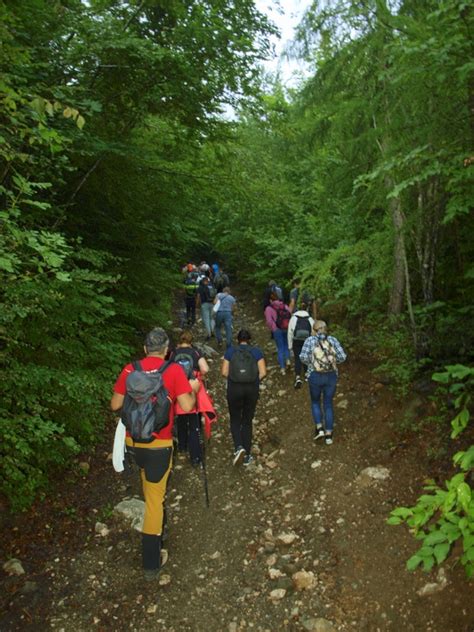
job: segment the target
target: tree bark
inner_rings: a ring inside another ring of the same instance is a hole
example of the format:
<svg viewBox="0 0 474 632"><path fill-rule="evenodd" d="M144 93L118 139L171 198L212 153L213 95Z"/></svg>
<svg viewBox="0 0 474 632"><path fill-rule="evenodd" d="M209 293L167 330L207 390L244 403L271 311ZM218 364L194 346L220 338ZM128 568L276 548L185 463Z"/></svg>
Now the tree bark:
<svg viewBox="0 0 474 632"><path fill-rule="evenodd" d="M389 315L399 316L403 310L406 276L409 272L405 270L406 252L404 234L404 216L402 212L400 197L390 199L389 207L394 228L394 247L393 264L392 283L388 309ZM393 183L387 177L387 190L393 187Z"/></svg>

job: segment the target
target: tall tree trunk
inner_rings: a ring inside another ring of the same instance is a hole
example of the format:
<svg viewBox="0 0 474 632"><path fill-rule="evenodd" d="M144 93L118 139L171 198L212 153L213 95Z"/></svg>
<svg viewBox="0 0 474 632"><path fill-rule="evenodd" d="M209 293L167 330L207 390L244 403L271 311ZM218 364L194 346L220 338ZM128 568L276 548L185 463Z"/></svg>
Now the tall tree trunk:
<svg viewBox="0 0 474 632"><path fill-rule="evenodd" d="M392 283L391 287L388 311L390 315L400 315L403 309L406 277L409 272L405 269L406 253L404 234L404 217L402 211L400 198L397 197L390 200L389 205L394 231L394 245L393 264ZM387 191L394 187L390 177L386 179Z"/></svg>

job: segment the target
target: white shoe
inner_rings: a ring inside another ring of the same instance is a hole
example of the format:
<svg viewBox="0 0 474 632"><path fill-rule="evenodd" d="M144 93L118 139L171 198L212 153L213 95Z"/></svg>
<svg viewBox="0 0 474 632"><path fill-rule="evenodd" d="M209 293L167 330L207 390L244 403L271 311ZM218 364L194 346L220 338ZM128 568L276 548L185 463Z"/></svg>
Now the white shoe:
<svg viewBox="0 0 474 632"><path fill-rule="evenodd" d="M234 453L233 464L234 466L239 465L242 463L246 455L246 450L242 447L240 445Z"/></svg>
<svg viewBox="0 0 474 632"><path fill-rule="evenodd" d="M328 445L332 445L333 443L332 434L330 434L325 436L325 444Z"/></svg>
<svg viewBox="0 0 474 632"><path fill-rule="evenodd" d="M286 370L285 368L281 368L280 371L281 375L284 375L282 376L286 375Z"/></svg>
<svg viewBox="0 0 474 632"><path fill-rule="evenodd" d="M324 438L325 434L322 428L315 428L314 437L313 437L315 441Z"/></svg>

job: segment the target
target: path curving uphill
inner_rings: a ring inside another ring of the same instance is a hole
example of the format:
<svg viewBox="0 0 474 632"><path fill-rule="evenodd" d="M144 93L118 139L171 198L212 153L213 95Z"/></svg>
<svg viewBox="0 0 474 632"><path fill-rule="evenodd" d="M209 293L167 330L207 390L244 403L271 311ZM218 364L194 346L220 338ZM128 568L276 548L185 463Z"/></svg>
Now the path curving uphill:
<svg viewBox="0 0 474 632"><path fill-rule="evenodd" d="M264 382L254 424L255 464L247 468L231 467L232 448L225 405L225 386L219 375L220 355L211 355L209 385L221 416L206 451L211 506L206 509L201 471L192 468L185 458L177 458L169 489L169 560L156 583L143 583L139 555L139 533L114 515L111 508L123 498L140 492L136 481L115 476L103 446L74 492L71 486L48 512L17 519L18 534L10 532L4 556L20 558L26 570L25 576L4 576L3 618L0 630L114 631L223 632L298 630L369 632L399 631L466 632L474 630L474 600L462 568L449 566L442 572L409 574L404 564L417 545L404 528L386 526L386 517L395 505L413 503L429 470L420 444L404 441L396 425L401 415L400 402L370 374L371 362L352 357L341 367L336 403L335 443L331 446L314 445L307 389L293 390L293 374L281 376L276 364L276 355L257 302L240 303L235 327L244 326L252 331L255 341L265 352L270 375Z"/></svg>

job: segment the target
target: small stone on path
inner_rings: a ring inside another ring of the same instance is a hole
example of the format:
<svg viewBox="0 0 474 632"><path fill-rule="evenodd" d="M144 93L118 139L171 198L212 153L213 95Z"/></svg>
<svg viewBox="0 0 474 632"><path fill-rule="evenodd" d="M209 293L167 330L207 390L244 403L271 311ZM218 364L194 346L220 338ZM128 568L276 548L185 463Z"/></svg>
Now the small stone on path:
<svg viewBox="0 0 474 632"><path fill-rule="evenodd" d="M362 487L366 487L372 485L374 482L386 480L390 477L390 471L389 469L379 465L374 467L368 467L361 471L356 478L355 481L356 484Z"/></svg>
<svg viewBox="0 0 474 632"><path fill-rule="evenodd" d="M269 596L272 601L278 601L284 598L286 594L286 589L280 588L271 591Z"/></svg>
<svg viewBox="0 0 474 632"><path fill-rule="evenodd" d="M437 583L427 583L420 589L416 592L420 596L429 596L436 593L441 591L447 586L448 582L445 573L444 568L440 568L437 575Z"/></svg>
<svg viewBox="0 0 474 632"><path fill-rule="evenodd" d="M98 522L95 525L95 533L103 537L106 537L110 532L109 528L104 523Z"/></svg>
<svg viewBox="0 0 474 632"><path fill-rule="evenodd" d="M171 582L171 576L169 575L163 574L165 575L161 575L158 582L160 586L165 586L170 584Z"/></svg>
<svg viewBox="0 0 474 632"><path fill-rule="evenodd" d="M306 619L301 622L304 628L310 632L336 632L336 629L333 624L329 621L323 618L309 618L311 619Z"/></svg>
<svg viewBox="0 0 474 632"><path fill-rule="evenodd" d="M276 538L276 543L282 545L290 545L296 540L298 536L296 534L292 533L280 533Z"/></svg>
<svg viewBox="0 0 474 632"><path fill-rule="evenodd" d="M303 570L297 572L292 575L292 578L294 586L297 591L308 590L314 588L316 584L316 579L313 572L308 572Z"/></svg>
<svg viewBox="0 0 474 632"><path fill-rule="evenodd" d="M21 575L26 573L21 563L18 559L12 558L3 564L3 570L9 575Z"/></svg>

